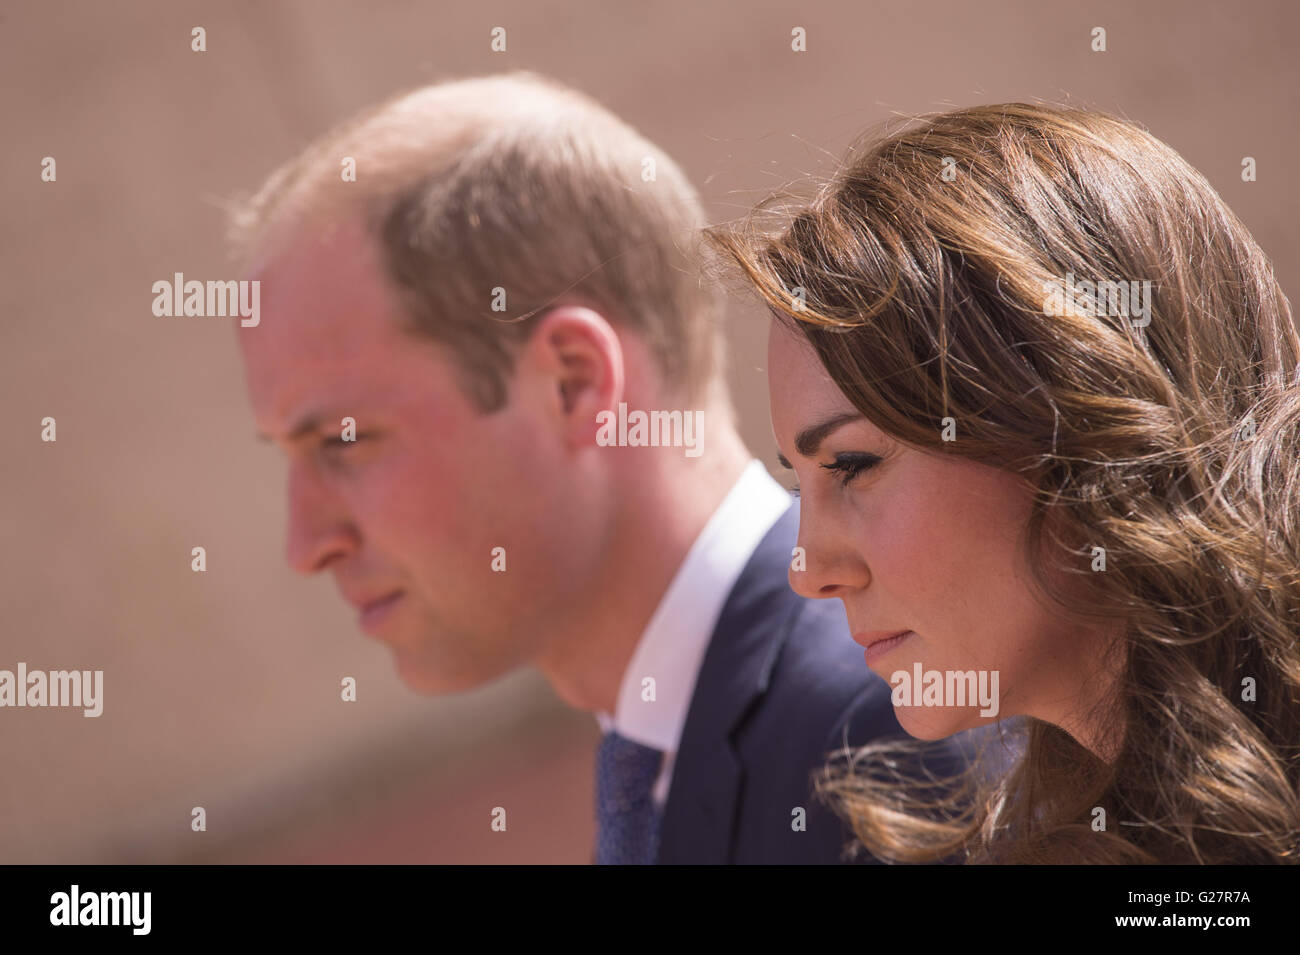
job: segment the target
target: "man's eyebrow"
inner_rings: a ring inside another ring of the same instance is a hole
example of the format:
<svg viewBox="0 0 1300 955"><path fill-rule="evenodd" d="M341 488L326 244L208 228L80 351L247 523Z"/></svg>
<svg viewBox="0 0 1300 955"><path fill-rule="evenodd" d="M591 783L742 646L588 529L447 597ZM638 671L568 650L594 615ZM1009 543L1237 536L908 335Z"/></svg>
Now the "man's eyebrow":
<svg viewBox="0 0 1300 955"><path fill-rule="evenodd" d="M293 443L306 435L318 430L321 423L326 416L322 414L310 414L292 428L286 440L287 443ZM273 437L259 430L256 437L263 442L271 442Z"/></svg>

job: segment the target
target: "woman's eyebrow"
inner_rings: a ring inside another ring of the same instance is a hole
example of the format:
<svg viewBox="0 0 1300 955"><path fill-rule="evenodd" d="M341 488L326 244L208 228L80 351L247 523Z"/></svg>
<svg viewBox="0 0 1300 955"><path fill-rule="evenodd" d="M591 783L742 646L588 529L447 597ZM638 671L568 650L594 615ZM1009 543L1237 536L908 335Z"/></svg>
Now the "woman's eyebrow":
<svg viewBox="0 0 1300 955"><path fill-rule="evenodd" d="M799 454L805 457L815 456L823 440L831 433L846 424L864 419L864 415L856 411L836 414L817 424L808 427L799 432L795 440L795 447Z"/></svg>

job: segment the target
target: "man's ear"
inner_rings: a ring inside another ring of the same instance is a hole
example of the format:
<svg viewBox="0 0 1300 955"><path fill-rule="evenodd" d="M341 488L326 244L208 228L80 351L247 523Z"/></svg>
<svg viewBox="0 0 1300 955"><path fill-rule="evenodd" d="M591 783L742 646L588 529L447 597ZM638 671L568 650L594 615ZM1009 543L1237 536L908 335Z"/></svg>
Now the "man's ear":
<svg viewBox="0 0 1300 955"><path fill-rule="evenodd" d="M518 358L515 374L525 369L542 390L546 408L573 446L593 445L598 427L596 418L599 411L615 409L624 394L625 374L623 349L619 337L610 324L600 313L584 306L568 305L550 310L541 318Z"/></svg>

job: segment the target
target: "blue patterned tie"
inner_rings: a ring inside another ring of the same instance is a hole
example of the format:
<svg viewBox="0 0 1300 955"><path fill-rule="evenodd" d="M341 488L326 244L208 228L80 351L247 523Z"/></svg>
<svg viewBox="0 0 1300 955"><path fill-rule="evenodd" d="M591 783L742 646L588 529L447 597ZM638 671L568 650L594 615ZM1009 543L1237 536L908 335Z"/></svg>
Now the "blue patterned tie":
<svg viewBox="0 0 1300 955"><path fill-rule="evenodd" d="M596 762L596 864L652 864L657 851L660 814L654 805L651 792L662 763L663 752L635 742L613 731L605 734L598 747Z"/></svg>

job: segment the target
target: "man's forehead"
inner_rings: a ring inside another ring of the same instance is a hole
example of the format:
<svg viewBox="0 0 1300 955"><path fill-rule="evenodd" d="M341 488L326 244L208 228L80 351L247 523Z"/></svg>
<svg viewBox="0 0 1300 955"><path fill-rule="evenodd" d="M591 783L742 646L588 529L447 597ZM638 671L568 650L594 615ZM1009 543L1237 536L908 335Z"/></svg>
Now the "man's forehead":
<svg viewBox="0 0 1300 955"><path fill-rule="evenodd" d="M418 399L437 389L441 366L435 347L406 332L400 321L400 307L387 279L381 274L375 247L359 222L345 222L324 231L313 225L282 232L276 253L255 259L255 276L261 280L262 316L261 325L241 330L240 343L247 371L246 377L259 425L274 436L285 434L314 411L328 409L330 427L335 427L341 414L358 414L353 408L378 408Z"/></svg>
<svg viewBox="0 0 1300 955"><path fill-rule="evenodd" d="M338 431L344 417L353 417L359 425L380 420L390 423L431 414L440 419L446 412L446 388L433 369L397 368L370 365L353 368L338 364L317 364L257 383L250 377L253 410L259 434L278 439L287 439L302 434Z"/></svg>
<svg viewBox="0 0 1300 955"><path fill-rule="evenodd" d="M248 264L248 272L258 272L270 268L280 261L308 254L351 257L376 252L376 246L361 214L340 209L332 211L315 209L299 201L280 211L257 235Z"/></svg>
<svg viewBox="0 0 1300 955"><path fill-rule="evenodd" d="M262 322L239 339L246 351L272 358L288 351L321 358L401 345L402 337L395 321L399 305L386 278L380 273L377 259L358 236L335 235L331 240L309 235L282 247L275 256L259 261L251 273L260 284Z"/></svg>
<svg viewBox="0 0 1300 955"><path fill-rule="evenodd" d="M441 404L449 387L445 363L431 342L426 346L410 336L383 333L371 327L347 328L348 323L331 322L328 326L301 324L302 334L270 336L244 349L247 385L259 427L274 436L287 435L302 420L314 414L324 415L328 429L337 428L341 416L397 415L403 407L418 405L429 407Z"/></svg>
<svg viewBox="0 0 1300 955"><path fill-rule="evenodd" d="M263 301L292 297L328 301L352 289L373 296L385 288L373 242L364 234L348 227L324 235L303 229L292 239L277 246L274 251L254 260L253 276L263 283Z"/></svg>

